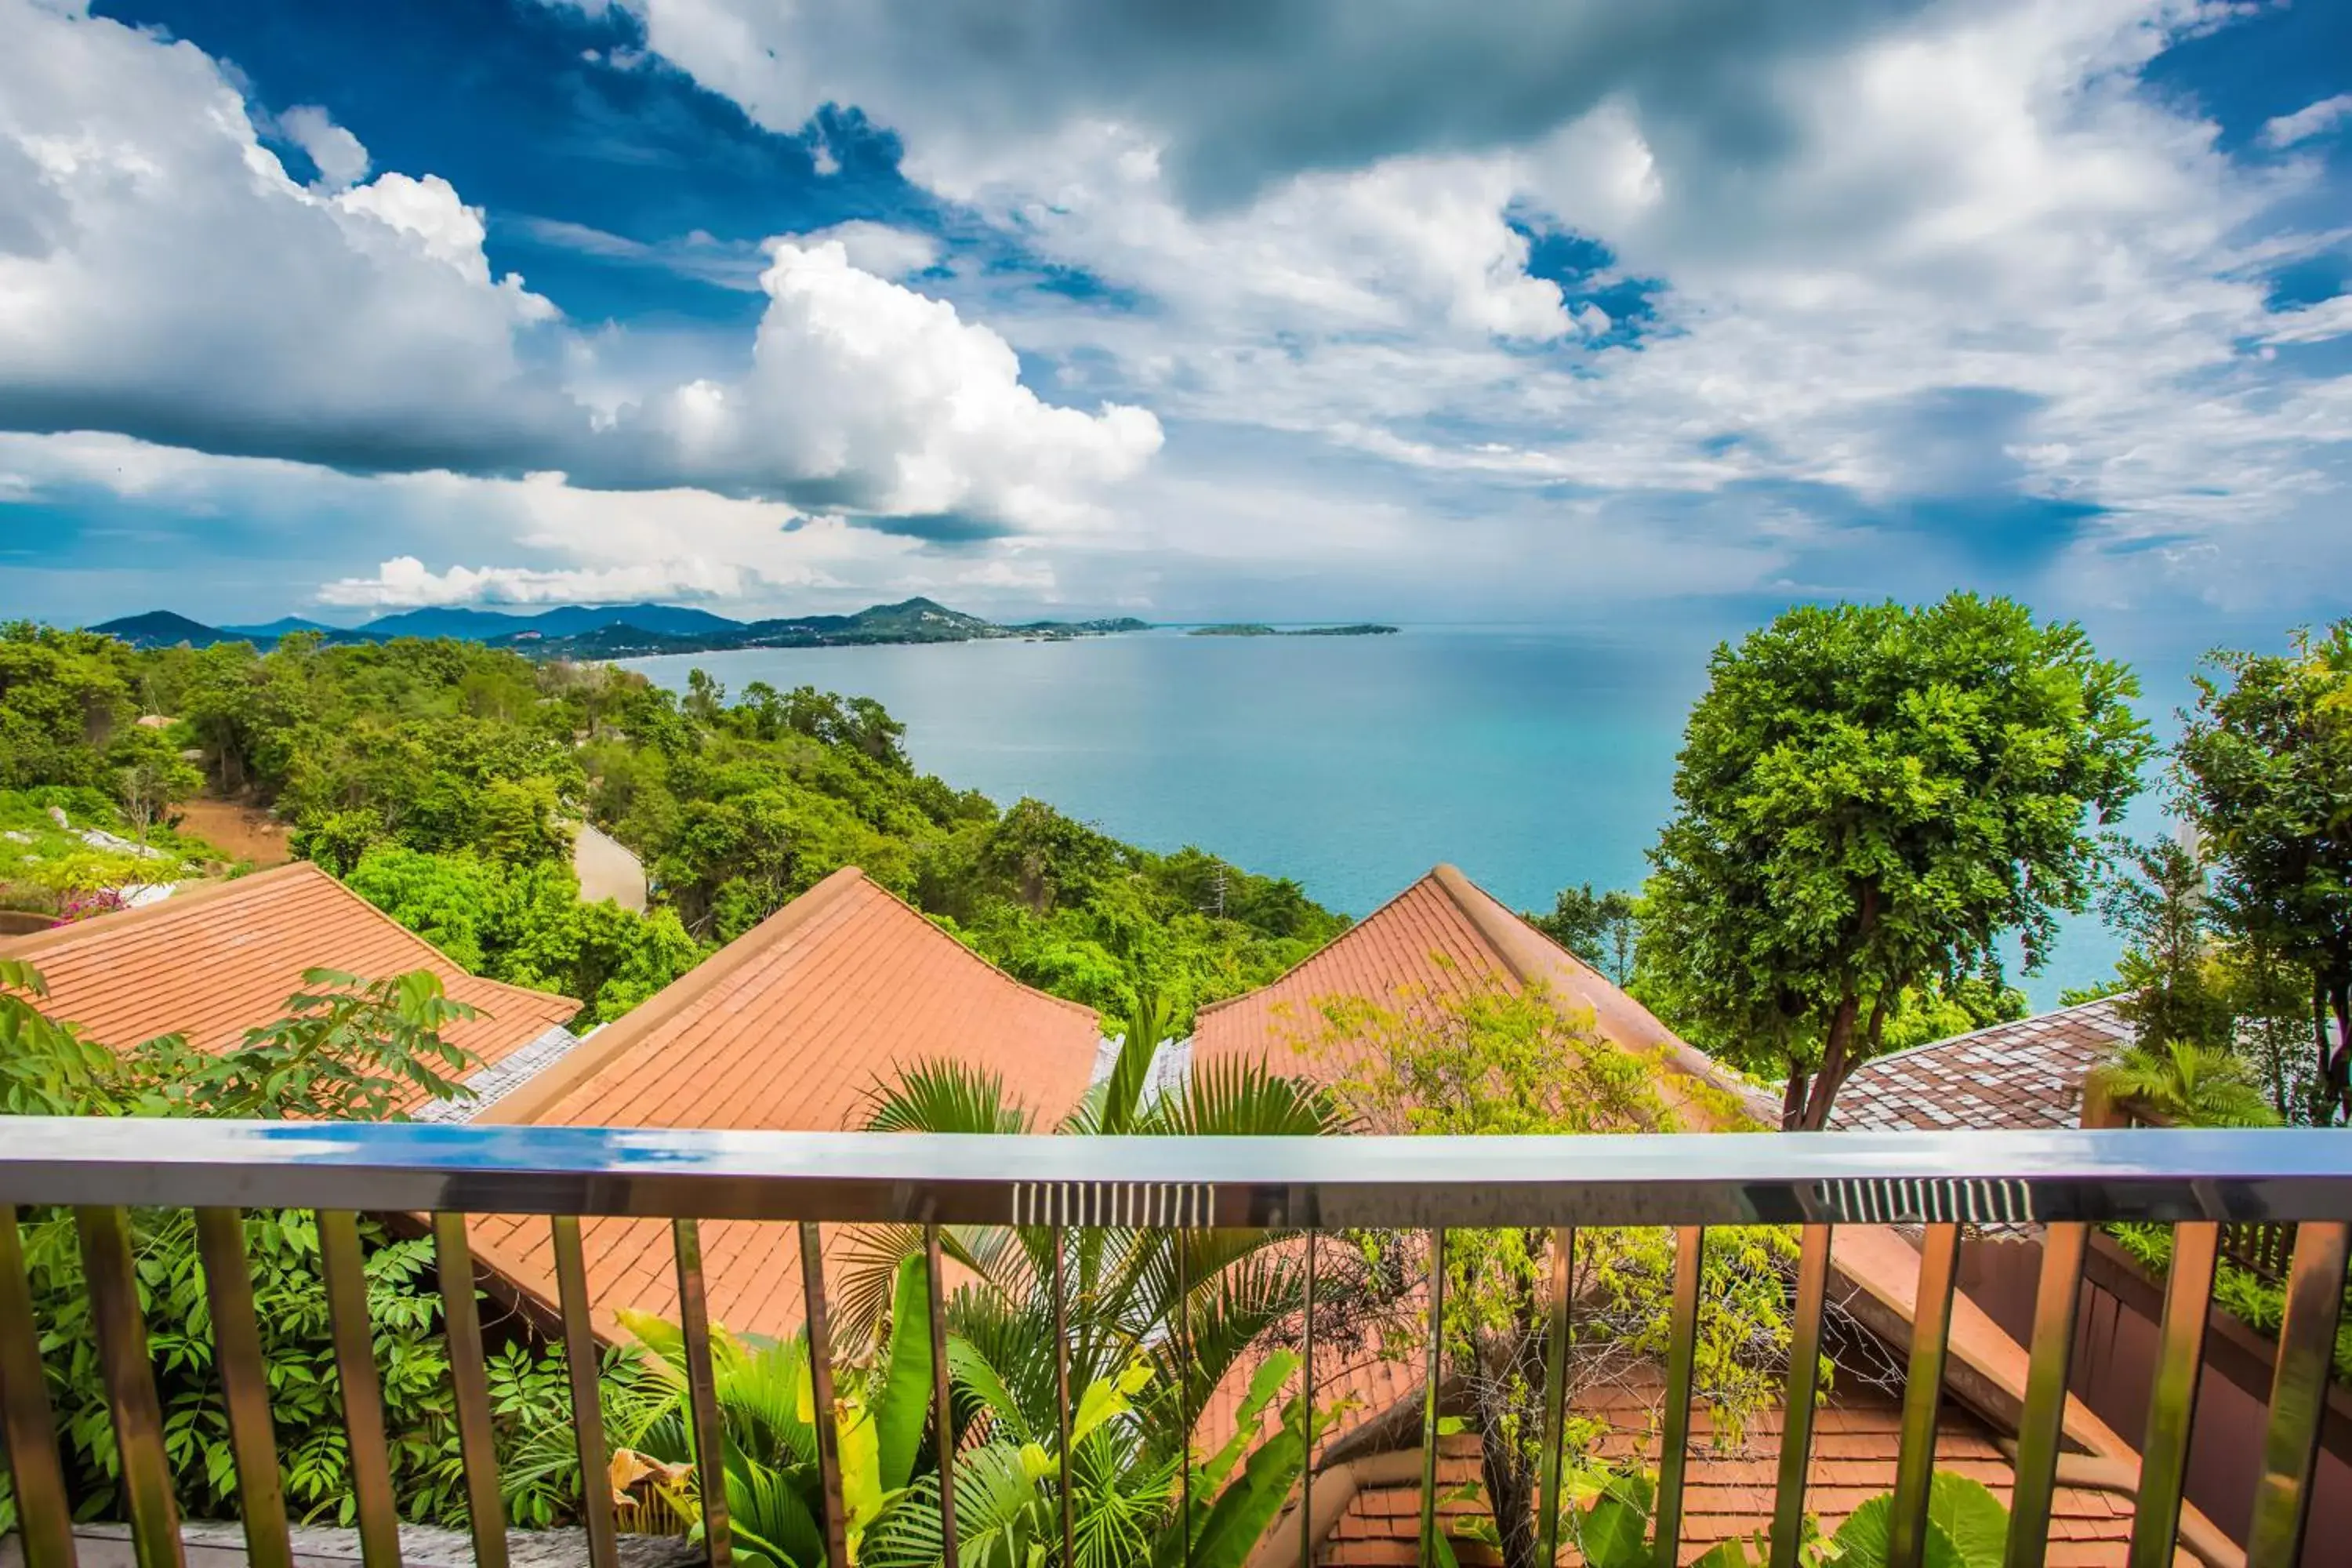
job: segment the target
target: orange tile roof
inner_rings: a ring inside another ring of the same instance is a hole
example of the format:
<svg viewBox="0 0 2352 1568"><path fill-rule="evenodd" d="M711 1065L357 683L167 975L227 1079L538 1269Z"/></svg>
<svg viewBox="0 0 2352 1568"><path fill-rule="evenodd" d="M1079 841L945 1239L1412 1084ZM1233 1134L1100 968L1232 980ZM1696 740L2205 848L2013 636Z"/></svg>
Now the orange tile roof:
<svg viewBox="0 0 2352 1568"><path fill-rule="evenodd" d="M1837 1091L1829 1130L1969 1130L2074 1128L2079 1122L2083 1085L2090 1070L2130 1046L2136 1033L2110 998L1987 1027L1874 1060L1854 1070Z"/></svg>
<svg viewBox="0 0 2352 1568"><path fill-rule="evenodd" d="M1693 1410L1693 1441L1688 1452L1680 1562L1687 1564L1724 1540L1750 1538L1769 1528L1777 1482L1781 1413L1774 1408L1751 1416L1740 1446L1718 1451L1711 1446L1709 1415L1703 1405ZM1842 1375L1816 1416L1806 1507L1830 1533L1863 1501L1893 1489L1899 1447L1900 1396L1850 1375ZM1338 1568L1377 1568L1416 1562L1421 1494L1417 1477L1361 1488L1316 1554L1318 1563ZM2061 1485L2053 1501L2050 1563L2095 1568L2126 1563L2134 1507L2128 1496ZM1654 1416L1662 1391L1654 1375L1597 1389L1577 1402L1579 1413L1608 1423L1599 1451L1621 1464L1637 1453L1654 1468L1660 1453ZM1937 1467L1981 1481L2007 1506L2015 1477L1991 1430L1971 1414L1948 1403L1938 1422ZM1486 1512L1480 1498L1448 1497L1482 1485L1476 1438L1465 1434L1440 1446L1441 1519L1475 1520ZM1465 1566L1500 1561L1489 1549L1470 1542L1456 1548ZM1562 1562L1580 1561L1571 1549Z"/></svg>
<svg viewBox="0 0 2352 1568"><path fill-rule="evenodd" d="M1636 1001L1448 865L1441 865L1272 984L1200 1009L1192 1039L1195 1062L1223 1058L1265 1058L1279 1068L1295 1062L1318 1032L1320 1007L1334 998L1360 998L1385 1005L1459 995L1474 985L1497 982L1515 989L1540 983L1562 1007L1588 1014L1597 1033L1629 1051L1659 1054L1674 1073L1701 1081L1731 1097L1766 1126L1777 1123L1777 1107L1675 1035ZM1681 1105L1706 1123L1717 1119L1684 1097Z"/></svg>
<svg viewBox="0 0 2352 1568"><path fill-rule="evenodd" d="M572 999L475 977L312 863L299 861L243 878L189 889L157 903L0 942L0 956L26 961L41 973L50 990L41 1007L50 1016L80 1024L93 1037L119 1048L177 1031L200 1048L220 1049L238 1042L247 1030L277 1021L309 968L330 968L375 980L425 968L439 975L450 997L479 1008L483 1016L446 1029L444 1037L492 1063L578 1014L581 1005Z"/></svg>
<svg viewBox="0 0 2352 1568"><path fill-rule="evenodd" d="M839 1131L862 1124L870 1090L901 1067L949 1057L991 1069L1048 1130L1086 1093L1097 1052L1101 1024L1092 1010L1019 984L853 867L843 868L483 1113L477 1122L751 1130ZM803 1317L793 1227L729 1221L703 1227L711 1318L736 1331L778 1336L795 1331ZM674 1316L676 1299L669 1227L661 1223L607 1219L583 1226L590 1285L602 1321L620 1306ZM554 1301L552 1251L544 1223L494 1216L475 1223L482 1257L538 1308Z"/></svg>

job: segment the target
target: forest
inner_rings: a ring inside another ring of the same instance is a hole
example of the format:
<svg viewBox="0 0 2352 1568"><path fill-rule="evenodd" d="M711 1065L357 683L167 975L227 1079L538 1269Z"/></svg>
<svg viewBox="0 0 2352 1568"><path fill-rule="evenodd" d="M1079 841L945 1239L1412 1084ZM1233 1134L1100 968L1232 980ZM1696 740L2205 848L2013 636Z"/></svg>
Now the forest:
<svg viewBox="0 0 2352 1568"><path fill-rule="evenodd" d="M153 858L52 839L51 804L78 825L112 823L139 847L200 864L207 850L170 832L174 804L201 791L267 805L291 831L289 843L474 972L583 999L583 1025L614 1018L840 867L855 864L1018 979L1119 1017L1149 1004L1181 1026L1196 1006L1268 982L1347 924L1288 880L1253 876L1194 847L1162 855L1125 843L1034 799L1003 806L913 768L900 725L875 701L755 682L732 696L698 671L683 698L613 666L542 662L453 639L331 647L297 633L264 655L242 641L138 651L110 637L17 624L0 630L0 827L24 835L27 849L7 871L24 902L89 897L111 885L160 879ZM580 902L568 853L573 823L598 825L639 855L659 891L647 914Z"/></svg>

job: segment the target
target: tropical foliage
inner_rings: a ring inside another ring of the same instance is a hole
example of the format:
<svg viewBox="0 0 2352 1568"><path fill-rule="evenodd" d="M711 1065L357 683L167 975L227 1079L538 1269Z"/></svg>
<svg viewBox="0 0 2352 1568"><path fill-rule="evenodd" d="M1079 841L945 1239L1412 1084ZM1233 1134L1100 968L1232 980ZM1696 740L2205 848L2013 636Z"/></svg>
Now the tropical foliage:
<svg viewBox="0 0 2352 1568"><path fill-rule="evenodd" d="M471 1011L446 997L428 971L373 982L319 970L287 1004L286 1016L224 1051L200 1052L174 1036L117 1050L40 1013L41 976L24 963L0 960L0 1111L15 1114L220 1115L257 1119L397 1119L407 1103L463 1094L455 1079L472 1063L439 1030ZM353 1499L314 1218L292 1212L248 1215L243 1226L271 1406L290 1509L302 1520L350 1523ZM430 1243L362 1219L361 1235L396 1493L404 1518L457 1524L466 1517L455 1410ZM132 1211L136 1289L148 1329L176 1494L190 1517L233 1518L236 1507L231 1449L213 1366L214 1336L191 1215L186 1210ZM73 1220L59 1211L33 1211L22 1229L27 1270L72 1495L82 1519L115 1513L120 1470ZM503 1455L519 1455L534 1435L569 1426L562 1360L517 1342L490 1357L495 1433ZM564 1517L576 1495L576 1464L549 1474L508 1469L508 1506L516 1523L545 1525ZM0 1488L0 1533L13 1525L13 1498Z"/></svg>
<svg viewBox="0 0 2352 1568"><path fill-rule="evenodd" d="M2269 1016L2293 1006L2304 1019L2309 1094L2299 1113L2320 1123L2352 1114L2352 618L2318 636L2298 632L2284 653L2218 652L2196 678L2197 700L2179 742L2174 776L2176 804L2194 827L2211 863L2219 923L2256 971L2285 971L2301 984L2271 982Z"/></svg>
<svg viewBox="0 0 2352 1568"><path fill-rule="evenodd" d="M1407 990L1385 1001L1336 998L1294 1043L1333 1083L1333 1096L1360 1128L1389 1134L1506 1135L1633 1134L1745 1124L1729 1098L1674 1073L1658 1058L1619 1048L1541 985L1520 987L1460 973L1446 986ZM1484 1492L1503 1560L1513 1568L1538 1563L1538 1515L1545 1346L1555 1262L1548 1228L1459 1229L1447 1233L1444 1346L1447 1377L1461 1394L1481 1446ZM1723 1439L1737 1442L1748 1415L1777 1394L1788 1351L1786 1286L1795 1250L1790 1237L1769 1227L1713 1227L1706 1233L1696 1384ZM1568 1273L1580 1332L1566 1383L1571 1399L1664 1353L1675 1252L1673 1233L1658 1229L1579 1227ZM1404 1283L1428 1277L1417 1237L1381 1233L1354 1238L1367 1256L1391 1260L1371 1273L1371 1294L1426 1319L1426 1302ZM1682 1110L1661 1087L1673 1080Z"/></svg>
<svg viewBox="0 0 2352 1568"><path fill-rule="evenodd" d="M1847 1073L1885 1048L1888 1024L1908 991L1933 978L1952 984L1992 963L2002 942L2015 939L2032 973L2047 955L2059 915L2086 908L2103 858L2091 826L2114 819L2135 793L2151 743L2129 704L2137 684L2126 667L2096 657L2079 626L2040 623L2020 604L1959 593L1931 605L1800 605L1711 659L1711 686L1691 712L1675 780L1677 814L1660 836L1643 901L1641 963L1675 994L1673 1019L1728 1060L1785 1079L1784 1126L1820 1129Z"/></svg>

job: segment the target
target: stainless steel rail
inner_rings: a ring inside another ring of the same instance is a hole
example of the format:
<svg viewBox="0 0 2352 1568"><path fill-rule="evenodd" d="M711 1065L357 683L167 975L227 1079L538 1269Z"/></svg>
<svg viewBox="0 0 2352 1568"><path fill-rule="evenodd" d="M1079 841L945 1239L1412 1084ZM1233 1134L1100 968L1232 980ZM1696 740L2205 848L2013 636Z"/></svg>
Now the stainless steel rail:
<svg viewBox="0 0 2352 1568"><path fill-rule="evenodd" d="M463 1216L477 1213L550 1215L583 1468L602 1467L581 1215L658 1216L673 1225L693 1444L711 1568L731 1560L698 1221L755 1218L799 1225L817 1410L831 1408L821 1226L894 1222L923 1227L936 1351L941 1332L939 1226L1011 1223L1048 1231L1056 1324L1066 1322L1066 1232L1095 1225L1173 1228L1181 1279L1188 1229L1246 1226L1300 1231L1308 1238L1302 1384L1314 1387L1314 1233L1352 1227L1426 1231L1438 1266L1447 1228L1551 1228L1558 1281L1575 1226L1664 1226L1678 1233L1654 1555L1662 1565L1677 1558L1706 1226L1758 1224L1804 1226L1771 1562L1798 1558L1819 1346L1834 1226L1897 1223L1926 1226L1894 1511L1893 1568L1919 1563L1960 1226L1979 1221L2050 1226L2019 1453L2010 1562L2040 1563L2057 1458L2085 1226L2114 1219L2184 1225L2161 1337L2165 1357L2147 1423L2133 1563L2170 1561L2219 1224L2300 1224L2249 1563L2286 1568L2299 1554L2352 1221L2352 1142L2337 1131L2105 1131L1523 1139L978 1138L451 1126L69 1121L0 1118L0 1398L30 1568L72 1568L73 1542L15 1216L20 1205L75 1209L141 1568L180 1568L178 1521L128 1251L129 1206L194 1207L209 1275L242 1257L236 1214L251 1208L316 1210L366 1568L398 1568L391 1485L353 1215L357 1210L430 1213L441 1261L466 1480L478 1563L496 1568L506 1555ZM248 1290L208 1280L240 1498L256 1568L286 1562L285 1527ZM1559 1287L1548 1340L1541 1546L1556 1543L1569 1293ZM845 1556L840 1469L828 1422L819 1421L824 1537L837 1568ZM592 1483L586 1516L593 1568L614 1561L611 1515ZM1439 1378L1434 1353L1423 1396L1424 1462L1433 1467ZM1424 1470L1423 1561L1436 1551L1434 1477ZM1071 1534L1067 1440L1058 1467L1064 1552ZM955 1500L942 1486L944 1562L955 1563ZM940 1365L931 1389L938 1430L948 1430L949 1384ZM1056 1370L1067 1433L1066 1329ZM1442 1313L1443 1266L1432 1268L1432 1321ZM1302 1485L1297 1526L1302 1552L1311 1542Z"/></svg>

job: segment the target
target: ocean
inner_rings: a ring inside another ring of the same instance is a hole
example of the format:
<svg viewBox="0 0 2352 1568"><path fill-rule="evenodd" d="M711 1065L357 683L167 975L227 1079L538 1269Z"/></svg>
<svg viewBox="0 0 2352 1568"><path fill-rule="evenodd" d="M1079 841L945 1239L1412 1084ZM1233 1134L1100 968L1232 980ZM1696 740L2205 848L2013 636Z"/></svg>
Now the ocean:
<svg viewBox="0 0 2352 1568"><path fill-rule="evenodd" d="M679 690L698 666L735 691L755 679L875 698L908 726L907 745L919 767L1007 804L1032 795L1126 839L1163 850L1194 844L1253 872L1292 877L1325 905L1362 916L1440 862L1451 862L1514 908L1546 910L1561 886L1636 887L1646 872L1645 853L1672 807L1671 781L1686 710L1704 689L1712 632L1666 625L1622 634L1541 628L1414 626L1381 637L1197 637L1170 630L1092 639L718 652L626 661L661 684ZM2117 946L2094 917L2072 920L2051 965L2021 982L2038 1008L2055 1005L2059 989L2107 974Z"/></svg>

